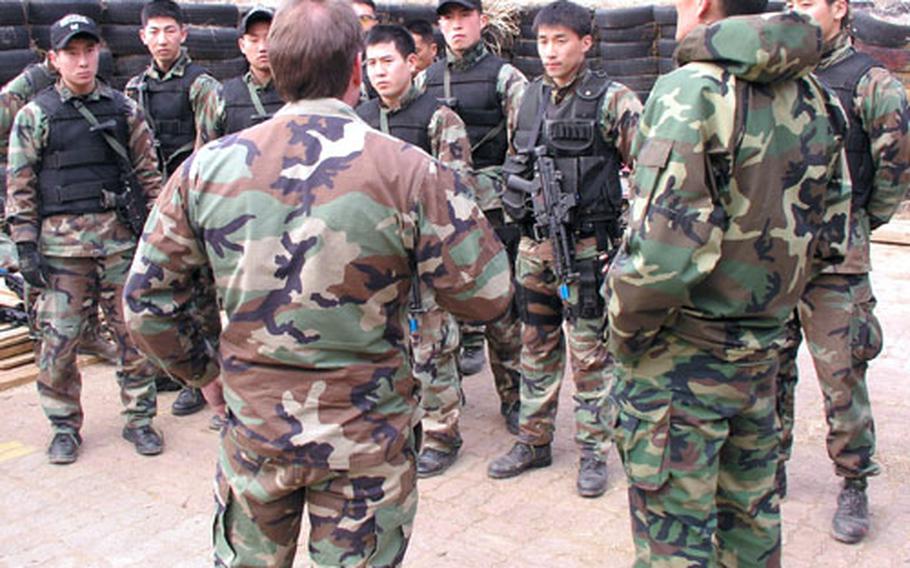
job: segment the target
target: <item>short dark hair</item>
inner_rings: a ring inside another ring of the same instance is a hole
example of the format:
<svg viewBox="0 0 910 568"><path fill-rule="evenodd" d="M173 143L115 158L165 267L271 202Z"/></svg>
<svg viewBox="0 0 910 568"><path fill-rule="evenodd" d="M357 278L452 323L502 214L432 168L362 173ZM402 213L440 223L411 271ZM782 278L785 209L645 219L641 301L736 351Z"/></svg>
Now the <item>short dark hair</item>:
<svg viewBox="0 0 910 568"><path fill-rule="evenodd" d="M365 41L366 47L382 43L393 43L396 49L403 58L416 52L416 45L411 34L405 27L399 25L383 24L374 26L368 33Z"/></svg>
<svg viewBox="0 0 910 568"><path fill-rule="evenodd" d="M178 4L172 0L152 0L143 6L141 12L141 20L142 26L146 26L150 19L161 17L173 18L178 24L183 25L186 23L184 15L182 10Z"/></svg>
<svg viewBox="0 0 910 568"><path fill-rule="evenodd" d="M589 9L568 0L557 0L542 8L534 18L532 29L534 34L537 34L540 26L563 26L573 31L580 37L593 34L592 13Z"/></svg>
<svg viewBox="0 0 910 568"><path fill-rule="evenodd" d="M430 43L436 41L432 24L428 21L424 19L414 19L416 20L411 20L405 23L405 27L407 31L422 38L425 42Z"/></svg>
<svg viewBox="0 0 910 568"><path fill-rule="evenodd" d="M348 0L288 0L277 13L270 28L269 39L269 59L277 90L285 101L292 101L330 97L339 98L344 95L350 82L354 64L362 50L362 31L358 20Z"/></svg>
<svg viewBox="0 0 910 568"><path fill-rule="evenodd" d="M374 12L374 14L376 10L376 6L373 0L351 0L352 5L353 4L359 4L369 6Z"/></svg>
<svg viewBox="0 0 910 568"><path fill-rule="evenodd" d="M720 4L725 16L727 17L759 14L764 13L767 9L768 0L720 0Z"/></svg>

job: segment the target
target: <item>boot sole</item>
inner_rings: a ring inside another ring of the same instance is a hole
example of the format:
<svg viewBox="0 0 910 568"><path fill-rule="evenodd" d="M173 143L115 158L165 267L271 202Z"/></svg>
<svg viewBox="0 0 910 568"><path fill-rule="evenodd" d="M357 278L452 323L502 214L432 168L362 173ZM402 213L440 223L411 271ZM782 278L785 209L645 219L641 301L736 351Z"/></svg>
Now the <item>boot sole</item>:
<svg viewBox="0 0 910 568"><path fill-rule="evenodd" d="M174 408L172 405L171 411L172 415L177 416L186 416L197 413L205 408L206 404L204 402L203 404L191 407L186 407Z"/></svg>
<svg viewBox="0 0 910 568"><path fill-rule="evenodd" d="M868 532L858 536L848 535L839 534L832 530L831 533L832 538L837 541L846 544L857 544L863 540L867 536Z"/></svg>
<svg viewBox="0 0 910 568"><path fill-rule="evenodd" d="M606 491L606 487L602 489L595 491L585 491L577 487L577 494L584 498L596 498L602 496Z"/></svg>
<svg viewBox="0 0 910 568"><path fill-rule="evenodd" d="M78 456L76 454L72 456L58 456L54 457L52 456L48 456L48 460L50 464L59 465L66 465L71 464L77 461Z"/></svg>
<svg viewBox="0 0 910 568"><path fill-rule="evenodd" d="M519 470L507 472L494 472L489 469L487 473L489 478L496 479L506 479L515 477L529 470L552 466L552 458L546 460L538 462L533 462L525 468Z"/></svg>
<svg viewBox="0 0 910 568"><path fill-rule="evenodd" d="M153 450L141 449L137 447L135 441L124 431L122 434L122 438L132 444L136 452L141 455L146 456L155 456L161 454L163 451L163 437L161 446Z"/></svg>

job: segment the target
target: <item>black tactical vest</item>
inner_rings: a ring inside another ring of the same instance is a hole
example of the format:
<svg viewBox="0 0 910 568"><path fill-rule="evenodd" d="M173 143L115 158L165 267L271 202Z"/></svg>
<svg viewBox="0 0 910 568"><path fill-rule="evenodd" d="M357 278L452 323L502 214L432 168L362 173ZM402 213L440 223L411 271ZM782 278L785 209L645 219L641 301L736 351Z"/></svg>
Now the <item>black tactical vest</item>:
<svg viewBox="0 0 910 568"><path fill-rule="evenodd" d="M864 208L870 200L875 171L873 160L871 154L871 143L854 108L854 98L858 83L871 68L884 67L872 57L864 53L855 52L841 61L825 69L816 72L817 77L828 87L834 91L845 111L848 119L848 128L845 140L845 148L852 185L852 205L854 209Z"/></svg>
<svg viewBox="0 0 910 568"><path fill-rule="evenodd" d="M427 154L432 154L431 143L428 134L428 126L433 115L440 106L439 100L425 92L413 100L405 107L388 115L389 134L423 149ZM380 129L380 109L379 99L372 99L359 105L356 110L357 114L373 128Z"/></svg>
<svg viewBox="0 0 910 568"><path fill-rule="evenodd" d="M140 86L139 101L146 114L166 164L160 164L169 173L175 171L180 164L193 150L196 137L195 118L189 96L190 88L195 79L206 72L204 68L191 62L186 67L182 76L164 81L150 77L147 73L143 74Z"/></svg>
<svg viewBox="0 0 910 568"><path fill-rule="evenodd" d="M549 103L550 91L539 78L530 84L522 101L513 142L518 151L523 152L540 145L546 145L561 175L561 190L577 195L577 204L573 218L575 228L585 235L599 233L601 238L605 229L611 239L620 236L618 222L622 196L619 175L621 160L616 149L603 140L598 122L598 114L606 91L611 82L605 74L599 71L591 71L572 96L555 106ZM545 105L545 111L541 116L540 105ZM543 123L536 125L538 119Z"/></svg>
<svg viewBox="0 0 910 568"><path fill-rule="evenodd" d="M223 85L222 91L225 107L225 134L231 134L260 123L270 118L284 103L278 93L272 80L266 89L261 91L254 90L266 114L260 114L253 101L250 87L243 77L237 77L226 81Z"/></svg>
<svg viewBox="0 0 910 568"><path fill-rule="evenodd" d="M494 55L487 53L472 67L465 71L450 69L446 60L438 60L426 70L426 92L459 114L466 126L469 139L471 143L473 164L476 169L503 165L508 147L505 118L496 89L498 74L505 61ZM450 73L451 101L447 97L444 87L446 70Z"/></svg>
<svg viewBox="0 0 910 568"><path fill-rule="evenodd" d="M118 194L123 191L118 157L105 140L101 132L92 129L87 121L70 102L63 103L56 89L44 89L34 100L47 115L49 127L46 144L37 174L40 199L39 212L42 217L60 214L98 213L111 208L102 204L102 192ZM82 104L103 124L112 124L104 131L116 139L125 149L129 147L128 105L125 95L110 89L110 97L105 96L97 100L84 100Z"/></svg>

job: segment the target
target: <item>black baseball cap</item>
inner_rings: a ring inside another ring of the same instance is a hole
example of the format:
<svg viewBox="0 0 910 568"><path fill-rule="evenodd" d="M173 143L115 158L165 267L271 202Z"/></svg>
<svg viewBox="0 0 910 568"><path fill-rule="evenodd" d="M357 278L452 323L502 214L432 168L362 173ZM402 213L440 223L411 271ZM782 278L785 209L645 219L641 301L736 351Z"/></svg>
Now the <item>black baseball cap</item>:
<svg viewBox="0 0 910 568"><path fill-rule="evenodd" d="M96 23L92 19L80 14L68 14L57 21L51 26L50 33L51 45L52 49L57 50L64 48L74 37L81 35L91 37L100 43L102 38Z"/></svg>
<svg viewBox="0 0 910 568"><path fill-rule="evenodd" d="M239 28L240 33L243 34L247 32L250 25L253 23L260 21L272 21L276 11L268 6L258 5L253 7L242 17Z"/></svg>
<svg viewBox="0 0 910 568"><path fill-rule="evenodd" d="M478 12L482 12L482 0L439 0L436 11L438 15L443 12L448 6L453 5L461 6L470 10L477 10Z"/></svg>

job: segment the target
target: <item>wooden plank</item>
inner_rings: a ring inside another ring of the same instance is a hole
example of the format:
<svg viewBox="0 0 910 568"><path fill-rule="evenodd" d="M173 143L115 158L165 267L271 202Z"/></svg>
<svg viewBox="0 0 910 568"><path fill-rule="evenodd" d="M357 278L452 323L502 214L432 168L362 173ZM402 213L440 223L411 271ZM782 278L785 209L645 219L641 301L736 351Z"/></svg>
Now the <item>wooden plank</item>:
<svg viewBox="0 0 910 568"><path fill-rule="evenodd" d="M0 370L7 370L34 362L35 358L33 352L29 352L11 357L0 359Z"/></svg>
<svg viewBox="0 0 910 568"><path fill-rule="evenodd" d="M21 343L4 347L0 347L0 360L27 352L32 351L34 347L32 341L26 341Z"/></svg>

